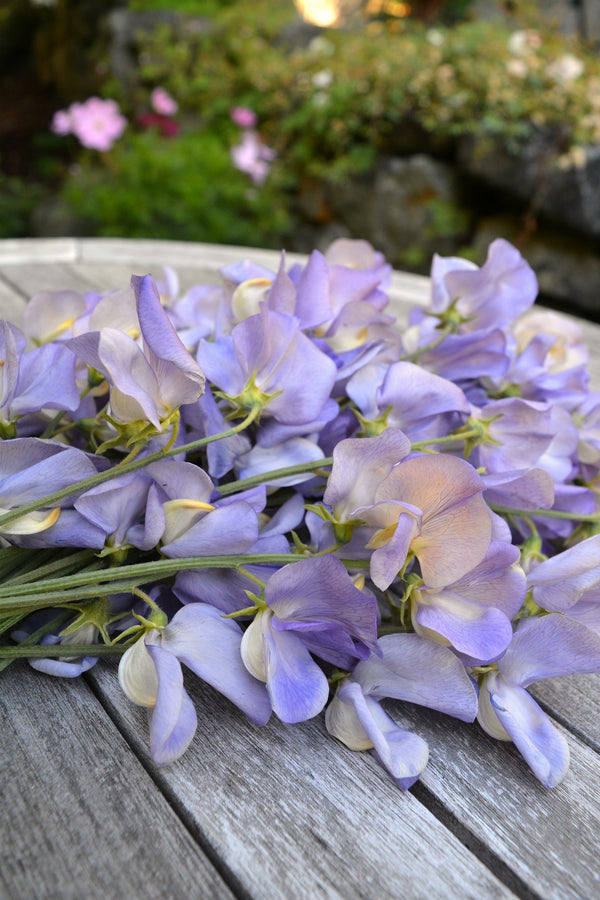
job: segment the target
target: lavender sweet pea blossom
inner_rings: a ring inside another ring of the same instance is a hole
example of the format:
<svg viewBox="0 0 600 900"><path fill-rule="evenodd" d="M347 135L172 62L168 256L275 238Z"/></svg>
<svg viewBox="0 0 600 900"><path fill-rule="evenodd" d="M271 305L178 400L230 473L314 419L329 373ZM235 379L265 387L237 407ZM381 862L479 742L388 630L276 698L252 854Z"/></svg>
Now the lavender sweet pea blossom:
<svg viewBox="0 0 600 900"><path fill-rule="evenodd" d="M480 269L464 259L435 257L432 266L432 310L439 315L454 307L459 318L458 329L462 334L506 326L517 317L528 310L535 300L538 290L537 282L534 272L516 248L503 239L497 239L490 244L485 264Z"/></svg>
<svg viewBox="0 0 600 900"><path fill-rule="evenodd" d="M12 440L0 441L0 514L4 513L34 501L83 479L97 474L98 469L87 455L81 451L56 442L32 438L19 438ZM72 501L68 499L50 507L25 514L0 527L0 533L11 542L24 546L74 546L100 548L104 545L104 534L100 529L89 523L75 510L67 508Z"/></svg>
<svg viewBox="0 0 600 900"><path fill-rule="evenodd" d="M29 413L39 413L44 409L75 411L80 403L80 397L75 378L75 355L61 344L49 344L26 352L26 336L14 326L2 320L0 327L0 431L9 432L6 436L15 436L7 426ZM52 371L52 379L48 378L48 371Z"/></svg>
<svg viewBox="0 0 600 900"><path fill-rule="evenodd" d="M526 593L526 577L518 563L520 555L518 548L508 543L492 541L483 562L454 583L435 589L422 585L411 592L411 610L413 625L417 633L442 642L448 641L471 664L485 664L496 660L504 653L512 638L511 620L520 609Z"/></svg>
<svg viewBox="0 0 600 900"><path fill-rule="evenodd" d="M529 685L542 679L564 675L600 672L600 636L579 623L557 613L523 620L518 624L511 644L494 669L483 677L480 689L478 720L487 733L500 740L512 740L538 779L548 787L554 787L565 777L569 763L569 749L565 738L526 690Z"/></svg>
<svg viewBox="0 0 600 900"><path fill-rule="evenodd" d="M182 405L196 401L204 391L204 375L182 344L161 305L159 295L151 276L133 276L132 283L136 296L137 311L143 342L141 349L129 335L110 327L75 337L68 345L80 358L103 374L110 385L110 405L112 418L121 423L150 422L159 433L163 423Z"/></svg>
<svg viewBox="0 0 600 900"><path fill-rule="evenodd" d="M595 535L542 562L530 571L527 577L528 585L532 590L534 602L543 609L566 613L586 597L587 593L600 588L600 535Z"/></svg>
<svg viewBox="0 0 600 900"><path fill-rule="evenodd" d="M380 706L379 701L385 698L395 698L435 709L468 722L474 721L477 711L477 691L461 663L451 650L414 634L385 635L380 639L381 659L373 655L357 664L351 676L342 682L326 713L326 725L329 733L353 750L373 749L374 754L402 789L407 790L422 773L428 761L428 747L423 739L399 727Z"/></svg>
<svg viewBox="0 0 600 900"><path fill-rule="evenodd" d="M208 378L235 402L246 408L252 408L258 404L262 406L264 416L272 417L284 425L310 424L320 415L329 398L336 376L336 365L301 332L297 318L281 314L268 309L239 323L233 330L231 335L213 343L201 341L197 357Z"/></svg>
<svg viewBox="0 0 600 900"><path fill-rule="evenodd" d="M284 722L300 722L317 715L325 705L329 692L327 679L321 668L311 657L311 653L333 664L348 667L371 652L377 652L377 611L375 599L355 587L341 562L333 557L323 556L300 561L285 566L270 577L264 592L264 608L260 609L245 633L242 645L242 657L249 672L265 683L275 713Z"/></svg>
<svg viewBox="0 0 600 900"><path fill-rule="evenodd" d="M343 441L335 448L332 472L324 497L338 523L365 524L371 528L371 537L366 546L371 550L371 578L382 591L389 587L411 553L418 558L425 582L431 587L441 587L464 575L481 561L487 552L491 537L491 517L482 495L483 483L470 464L456 458L440 454L405 458L410 448L408 440L401 432L390 429L375 438Z"/></svg>
<svg viewBox="0 0 600 900"><path fill-rule="evenodd" d="M413 441L445 435L466 422L470 411L470 406L462 390L450 381L409 362L398 362L389 366L374 364L365 366L351 377L346 387L346 393L356 404L369 428L372 422L382 429L386 427L399 428Z"/></svg>
<svg viewBox="0 0 600 900"><path fill-rule="evenodd" d="M181 662L234 703L256 724L264 725L269 719L271 708L265 687L248 673L240 657L241 629L233 620L223 618L220 612L207 604L190 604L177 612L168 625L151 629L125 652L119 664L119 679L122 689L132 701L149 709L151 755L159 766L174 761L188 748L197 727L196 711L183 685Z"/></svg>

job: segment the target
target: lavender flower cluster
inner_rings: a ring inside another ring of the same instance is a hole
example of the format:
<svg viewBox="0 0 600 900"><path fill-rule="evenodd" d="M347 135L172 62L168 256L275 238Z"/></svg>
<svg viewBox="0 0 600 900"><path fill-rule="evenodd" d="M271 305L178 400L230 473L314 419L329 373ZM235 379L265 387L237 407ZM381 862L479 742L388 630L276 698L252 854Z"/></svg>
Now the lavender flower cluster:
<svg viewBox="0 0 600 900"><path fill-rule="evenodd" d="M42 672L73 678L105 655L120 654L119 681L129 699L148 708L151 755L161 765L182 755L196 733L196 710L184 687L182 665L218 690L259 726L273 715L292 724L324 713L328 732L353 750L371 750L401 788L408 789L425 769L429 750L423 739L398 725L402 706L381 704L389 698L415 703L482 726L492 737L513 742L539 780L551 788L566 775L569 745L526 689L541 678L600 671L600 394L590 390L586 350L579 330L566 318L533 306L538 289L533 271L513 246L497 239L481 269L461 258L433 258L430 305L414 310L403 332L386 312L391 267L366 242L341 240L301 264L272 271L247 261L223 268L221 285L198 285L182 294L174 271L166 268L162 281L134 275L130 288L107 294L44 291L31 298L20 326L1 323L0 464L0 667L21 656Z"/></svg>

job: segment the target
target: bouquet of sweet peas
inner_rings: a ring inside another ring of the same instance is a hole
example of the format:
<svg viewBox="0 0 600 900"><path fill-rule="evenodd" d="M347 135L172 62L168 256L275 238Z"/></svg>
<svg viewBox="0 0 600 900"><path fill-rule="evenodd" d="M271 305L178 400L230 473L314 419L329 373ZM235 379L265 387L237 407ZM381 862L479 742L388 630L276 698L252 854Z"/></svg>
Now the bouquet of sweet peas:
<svg viewBox="0 0 600 900"><path fill-rule="evenodd" d="M600 394L590 391L586 350L579 329L559 314L532 307L538 290L534 273L516 249L502 239L493 242L482 268L460 258L433 258L430 305L414 310L403 332L385 312L391 269L367 242L343 240L297 264L272 271L246 261L222 269L222 285L198 285L181 294L175 272L132 277L131 286L108 294L44 291L29 300L21 325L1 322L0 479L0 668L22 656L44 673L75 678L103 656L119 655L119 681L129 699L148 708L151 757L161 765L182 755L196 733L196 710L184 687L182 665L223 694L258 726L274 715L290 724L324 713L328 732L353 750L370 749L402 789L412 786L427 764L428 745L396 720L402 707L384 707L387 697L419 704L480 725L495 738L513 741L537 777L547 786L555 786L568 771L569 746L526 689L534 681L559 675L600 671L600 514L597 495L600 467Z"/></svg>

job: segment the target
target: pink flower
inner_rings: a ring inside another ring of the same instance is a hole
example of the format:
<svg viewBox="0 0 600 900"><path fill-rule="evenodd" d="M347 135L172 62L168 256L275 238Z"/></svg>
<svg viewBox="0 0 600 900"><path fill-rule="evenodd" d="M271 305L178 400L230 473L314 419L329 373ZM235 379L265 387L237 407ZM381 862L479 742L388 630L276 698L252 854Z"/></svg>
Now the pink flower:
<svg viewBox="0 0 600 900"><path fill-rule="evenodd" d="M58 134L65 135L71 133L75 135L83 146L98 150L102 152L109 150L113 144L122 134L127 124L127 120L121 114L117 103L112 99L103 100L97 97L91 97L83 103L73 103L67 110L60 110L55 113L51 125L51 130Z"/></svg>
<svg viewBox="0 0 600 900"><path fill-rule="evenodd" d="M157 114L167 116L172 116L176 114L178 110L178 104L168 92L163 87L156 87L151 94L151 104L153 109Z"/></svg>
<svg viewBox="0 0 600 900"><path fill-rule="evenodd" d="M55 112L50 126L52 132L59 135L66 135L72 133L72 116L69 110L60 110Z"/></svg>
<svg viewBox="0 0 600 900"><path fill-rule="evenodd" d="M233 108L230 113L232 121L241 128L253 128L257 123L257 117L254 111L246 107L239 106Z"/></svg>
<svg viewBox="0 0 600 900"><path fill-rule="evenodd" d="M274 151L265 144L257 132L249 130L243 133L240 143L234 146L231 151L231 155L234 166L251 177L255 184L261 184L266 178L270 168L270 164L275 155Z"/></svg>

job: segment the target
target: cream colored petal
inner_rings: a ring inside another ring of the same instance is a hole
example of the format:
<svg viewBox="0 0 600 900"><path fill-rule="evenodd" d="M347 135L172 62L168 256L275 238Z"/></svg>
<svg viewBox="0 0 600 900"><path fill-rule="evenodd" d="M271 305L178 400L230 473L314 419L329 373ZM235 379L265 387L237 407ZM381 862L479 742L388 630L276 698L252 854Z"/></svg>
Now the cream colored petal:
<svg viewBox="0 0 600 900"><path fill-rule="evenodd" d="M264 610L257 613L254 619L245 632L241 644L241 653L242 659L246 668L254 677L263 682L267 680L266 676L263 635L262 631L263 625L262 617L267 616L271 617L273 614L271 610Z"/></svg>
<svg viewBox="0 0 600 900"><path fill-rule="evenodd" d="M122 688L127 697L139 705L150 707L155 707L158 685L158 677L154 663L146 647L144 638L140 638L137 642L127 649L121 658L118 673L119 681Z"/></svg>
<svg viewBox="0 0 600 900"><path fill-rule="evenodd" d="M163 509L166 524L162 539L164 545L168 544L179 538L208 512L214 510L214 506L203 501L190 499L176 499L164 502Z"/></svg>
<svg viewBox="0 0 600 900"><path fill-rule="evenodd" d="M477 715L477 719L484 731L492 737L499 740L510 741L512 740L500 722L491 704L490 695L487 685L488 681L493 682L497 676L497 673L493 672L485 676L480 687L479 698L479 707Z"/></svg>
<svg viewBox="0 0 600 900"><path fill-rule="evenodd" d="M374 747L360 722L353 706L342 701L336 696L328 706L325 716L325 724L329 733L347 746L350 750L365 750Z"/></svg>
<svg viewBox="0 0 600 900"><path fill-rule="evenodd" d="M46 530L56 523L60 514L60 508L55 508L49 511L37 511L29 513L16 519L0 528L0 533L11 535L21 535L38 533ZM0 516L11 510L0 508Z"/></svg>

